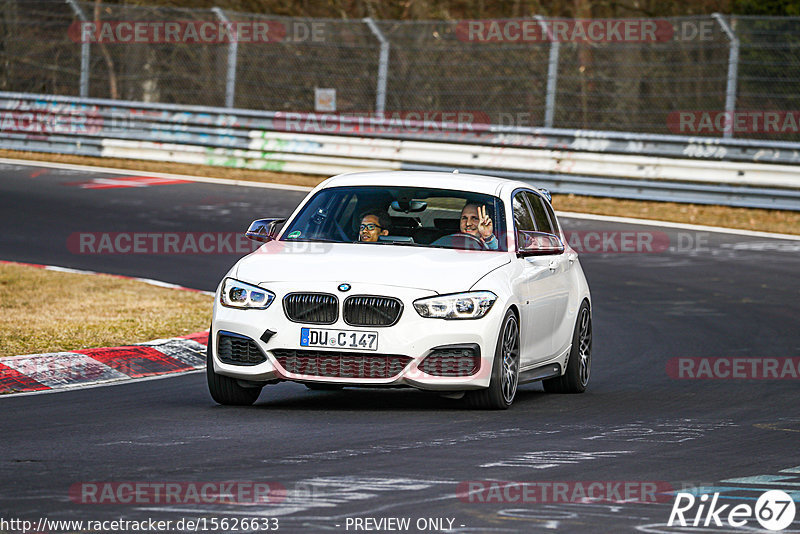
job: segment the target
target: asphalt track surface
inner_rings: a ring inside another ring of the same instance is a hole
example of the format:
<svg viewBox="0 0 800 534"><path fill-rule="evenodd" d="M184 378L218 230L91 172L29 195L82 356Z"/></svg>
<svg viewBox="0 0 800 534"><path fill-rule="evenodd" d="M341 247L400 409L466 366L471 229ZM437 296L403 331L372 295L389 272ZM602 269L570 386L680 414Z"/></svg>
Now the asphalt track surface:
<svg viewBox="0 0 800 534"><path fill-rule="evenodd" d="M66 392L0 398L0 516L4 519L50 520L179 519L279 518L279 532L357 532L353 518L410 518L409 532L441 531L426 518L454 520L450 532L741 532L759 529L752 518L747 528L666 526L674 496L660 493L656 503L581 501L579 492L543 503L509 493L484 504L456 494L465 482L494 480L568 483L571 492L593 481L653 482L679 490L688 487L720 487L724 503L750 503L766 489L800 490L800 380L674 379L667 374L667 361L677 357L767 358L800 356L800 246L794 241L563 218L564 229L583 231L656 231L668 234L671 249L656 253L583 253L580 258L593 294L594 342L591 388L583 395L546 395L538 384L522 385L513 408L503 412L470 411L456 401L413 390L350 389L315 393L291 382L265 387L255 407L219 407L209 398L203 373ZM0 259L49 264L157 279L212 291L238 254L79 254L67 244L75 232L241 232L253 218L288 215L305 193L196 183L133 188L83 189L74 183L116 176L5 164L0 167ZM281 502L254 504L135 503L91 504L69 497L75 483L128 481L145 483L248 481L277 483L288 491ZM387 533L395 524L361 523ZM790 530L800 532L800 511Z"/></svg>

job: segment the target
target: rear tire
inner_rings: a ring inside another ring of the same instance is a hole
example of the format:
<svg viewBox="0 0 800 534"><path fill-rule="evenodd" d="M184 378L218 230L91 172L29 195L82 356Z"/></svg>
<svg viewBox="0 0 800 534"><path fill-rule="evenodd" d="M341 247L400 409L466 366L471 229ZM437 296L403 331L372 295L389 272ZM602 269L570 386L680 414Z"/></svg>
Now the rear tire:
<svg viewBox="0 0 800 534"><path fill-rule="evenodd" d="M543 381L544 391L551 393L583 393L588 385L591 368L592 327L591 314L588 304L585 300L579 309L573 336L572 345L568 359L567 369L562 376Z"/></svg>
<svg viewBox="0 0 800 534"><path fill-rule="evenodd" d="M210 393L212 397L218 404L225 405L250 406L256 401L260 394L262 387L244 387L240 385L236 379L218 374L214 371L212 351L212 330L209 328L209 339L207 349L207 380Z"/></svg>
<svg viewBox="0 0 800 534"><path fill-rule="evenodd" d="M466 397L467 403L474 408L485 409L508 409L513 402L517 388L519 376L520 341L519 324L516 316L513 311L509 309L503 321L498 338L492 369L490 383L488 388L467 392Z"/></svg>

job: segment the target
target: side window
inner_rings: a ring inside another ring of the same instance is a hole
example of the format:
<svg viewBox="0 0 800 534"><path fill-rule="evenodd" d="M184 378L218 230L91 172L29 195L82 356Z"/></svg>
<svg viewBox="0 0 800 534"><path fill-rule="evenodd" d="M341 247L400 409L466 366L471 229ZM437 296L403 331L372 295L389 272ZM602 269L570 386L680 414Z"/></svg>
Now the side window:
<svg viewBox="0 0 800 534"><path fill-rule="evenodd" d="M554 234L559 235L560 231L559 223L549 202L543 202L543 203L553 225Z"/></svg>
<svg viewBox="0 0 800 534"><path fill-rule="evenodd" d="M533 211L537 231L554 234L555 232L546 211L542 200L535 194L527 192L526 195Z"/></svg>
<svg viewBox="0 0 800 534"><path fill-rule="evenodd" d="M523 192L519 192L514 197L512 206L515 228L517 230L530 231L534 231L535 227L528 207L525 201Z"/></svg>

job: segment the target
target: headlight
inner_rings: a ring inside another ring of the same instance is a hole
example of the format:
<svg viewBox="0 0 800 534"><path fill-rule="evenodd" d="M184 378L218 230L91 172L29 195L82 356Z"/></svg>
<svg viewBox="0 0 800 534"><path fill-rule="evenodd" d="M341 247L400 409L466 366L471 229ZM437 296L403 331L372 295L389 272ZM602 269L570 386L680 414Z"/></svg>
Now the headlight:
<svg viewBox="0 0 800 534"><path fill-rule="evenodd" d="M420 316L430 318L457 319L475 319L483 317L490 309L498 297L494 293L487 291L479 291L424 298L416 301L412 304Z"/></svg>
<svg viewBox="0 0 800 534"><path fill-rule="evenodd" d="M220 294L220 303L225 306L237 308L250 309L267 309L275 298L275 294L266 289L231 278L226 278L223 282Z"/></svg>

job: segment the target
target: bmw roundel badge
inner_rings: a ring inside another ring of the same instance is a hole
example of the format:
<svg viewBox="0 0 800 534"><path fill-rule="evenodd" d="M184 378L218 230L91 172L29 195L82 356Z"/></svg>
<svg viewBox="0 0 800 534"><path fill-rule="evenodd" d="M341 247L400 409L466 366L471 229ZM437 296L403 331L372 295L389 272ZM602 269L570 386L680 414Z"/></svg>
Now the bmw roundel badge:
<svg viewBox="0 0 800 534"><path fill-rule="evenodd" d="M346 292L350 290L351 289L351 285L347 283L343 283L338 286L338 290L342 292Z"/></svg>

